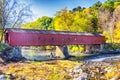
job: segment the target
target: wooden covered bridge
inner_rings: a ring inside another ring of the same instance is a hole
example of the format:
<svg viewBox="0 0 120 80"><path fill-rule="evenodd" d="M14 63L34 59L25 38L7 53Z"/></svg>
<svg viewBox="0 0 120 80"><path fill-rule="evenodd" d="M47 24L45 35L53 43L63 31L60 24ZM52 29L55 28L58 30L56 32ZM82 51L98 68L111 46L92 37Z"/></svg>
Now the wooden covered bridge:
<svg viewBox="0 0 120 80"><path fill-rule="evenodd" d="M55 31L43 30L39 30L23 29L15 29L17 28L11 29L9 28L5 30L5 42L11 46L48 46L46 45L53 46L57 46L57 51L56 55L63 56L61 57L65 56L66 57L64 50L64 47L62 46L69 45L78 45L82 44L87 45L92 44L101 45L105 43L105 38L102 34L86 33L71 32L61 31Z"/></svg>

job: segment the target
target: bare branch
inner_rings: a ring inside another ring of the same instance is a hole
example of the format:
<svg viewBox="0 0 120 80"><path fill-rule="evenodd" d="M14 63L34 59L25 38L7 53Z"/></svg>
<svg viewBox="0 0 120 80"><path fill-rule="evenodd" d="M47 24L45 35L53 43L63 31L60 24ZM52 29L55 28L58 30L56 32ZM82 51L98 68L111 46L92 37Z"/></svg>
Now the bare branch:
<svg viewBox="0 0 120 80"><path fill-rule="evenodd" d="M19 24L22 24L23 21L25 21L25 19L23 20L24 17L28 17L28 19L31 13L31 11L29 7L31 5L27 5L20 3L16 0L0 0L0 27L2 31L3 34L4 29L8 27L10 28L14 28L15 27ZM2 40L3 35L1 38Z"/></svg>

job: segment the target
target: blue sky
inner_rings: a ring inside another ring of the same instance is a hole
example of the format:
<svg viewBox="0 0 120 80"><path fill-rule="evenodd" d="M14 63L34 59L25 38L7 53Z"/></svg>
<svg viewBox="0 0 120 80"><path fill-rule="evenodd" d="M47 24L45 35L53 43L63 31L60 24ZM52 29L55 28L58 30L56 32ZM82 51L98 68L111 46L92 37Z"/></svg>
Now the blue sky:
<svg viewBox="0 0 120 80"><path fill-rule="evenodd" d="M31 4L31 9L34 15L33 21L34 20L35 20L40 17L45 16L47 16L54 17L54 16L56 12L57 11L58 11L66 7L68 10L72 10L74 8L79 6L84 7L90 7L91 6L98 1L104 2L107 0L20 0L26 3L27 4Z"/></svg>

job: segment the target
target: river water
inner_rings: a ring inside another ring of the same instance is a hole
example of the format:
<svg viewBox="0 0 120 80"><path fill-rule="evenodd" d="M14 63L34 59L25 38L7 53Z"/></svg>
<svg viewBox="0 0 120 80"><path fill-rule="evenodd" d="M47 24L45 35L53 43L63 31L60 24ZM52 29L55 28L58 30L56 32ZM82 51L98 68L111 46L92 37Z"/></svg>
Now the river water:
<svg viewBox="0 0 120 80"><path fill-rule="evenodd" d="M22 52L22 56L29 60L48 60L53 59L55 58L51 57L51 52L52 54L56 52L54 51L46 51L40 50L28 49L24 49L23 47Z"/></svg>
<svg viewBox="0 0 120 80"><path fill-rule="evenodd" d="M56 58L51 57L51 53L55 55L55 51L45 51L30 49L22 49L22 53L23 57L24 57L29 60L39 60L37 61L41 60L39 61L43 60L47 60L58 59ZM78 60L81 61L105 61L103 60L108 59L113 58L111 59L115 58L113 59L119 59L120 57L120 53L110 53L106 54L100 54L89 56ZM75 53L71 53L69 54L73 54ZM82 54L80 53L79 53L77 54Z"/></svg>
<svg viewBox="0 0 120 80"><path fill-rule="evenodd" d="M106 61L107 60L108 62L108 58L110 60L117 60L117 62L120 57L120 53L118 54L114 54L108 53L110 54L101 54L87 57L82 60L87 61ZM119 59L119 61L120 61L120 60Z"/></svg>

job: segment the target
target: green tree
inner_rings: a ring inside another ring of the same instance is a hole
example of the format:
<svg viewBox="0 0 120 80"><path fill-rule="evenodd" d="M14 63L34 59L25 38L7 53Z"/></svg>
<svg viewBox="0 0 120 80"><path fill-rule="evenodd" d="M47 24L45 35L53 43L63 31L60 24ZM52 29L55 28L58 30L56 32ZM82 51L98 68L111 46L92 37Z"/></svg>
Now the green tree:
<svg viewBox="0 0 120 80"><path fill-rule="evenodd" d="M105 11L103 10L109 10L111 12L115 11L114 10L114 4L115 0L107 0L106 2L101 5L101 10Z"/></svg>
<svg viewBox="0 0 120 80"><path fill-rule="evenodd" d="M53 21L53 18L45 16L43 16L43 17L38 19L37 21L39 25L39 28L42 30L53 30L54 29L52 21Z"/></svg>
<svg viewBox="0 0 120 80"><path fill-rule="evenodd" d="M91 6L93 7L90 7L91 11L90 15L91 13L91 18L90 18L92 25L93 26L91 26L93 31L91 32L98 32L98 12L102 4L99 0L97 3L96 1L96 3Z"/></svg>
<svg viewBox="0 0 120 80"><path fill-rule="evenodd" d="M54 29L53 24L53 18L45 16L43 16L43 17L36 20L37 21L27 23L22 26L22 28L33 29L46 30L53 30Z"/></svg>
<svg viewBox="0 0 120 80"><path fill-rule="evenodd" d="M84 10L83 9L81 6L76 7L78 8L74 8L73 7L72 12Z"/></svg>
<svg viewBox="0 0 120 80"><path fill-rule="evenodd" d="M102 3L100 1L96 2L95 4L93 4L91 8L95 10L97 10L101 7Z"/></svg>

